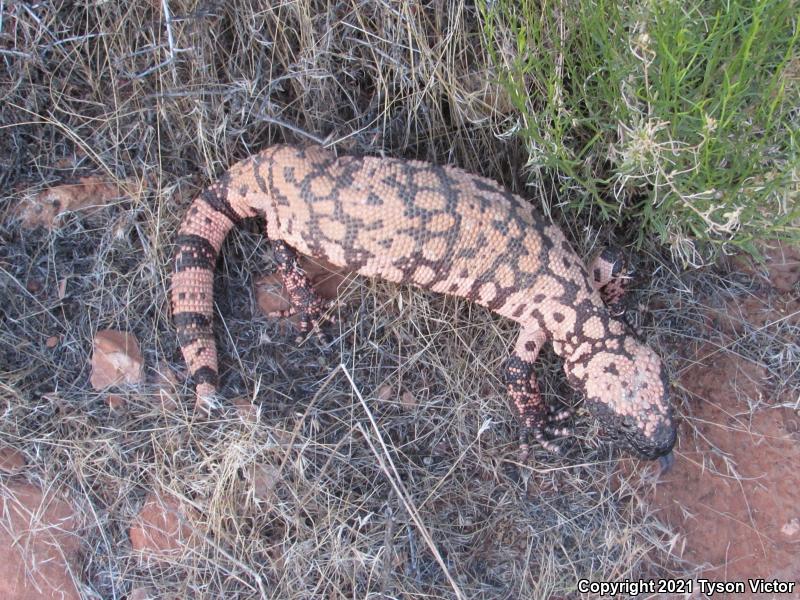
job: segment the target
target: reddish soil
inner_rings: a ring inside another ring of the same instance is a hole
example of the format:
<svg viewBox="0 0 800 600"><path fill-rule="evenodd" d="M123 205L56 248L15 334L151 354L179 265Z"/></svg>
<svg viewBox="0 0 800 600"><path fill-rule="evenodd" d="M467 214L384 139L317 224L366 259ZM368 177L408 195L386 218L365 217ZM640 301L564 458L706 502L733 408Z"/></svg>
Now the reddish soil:
<svg viewBox="0 0 800 600"><path fill-rule="evenodd" d="M680 535L673 549L676 555L700 567L696 577L719 581L745 581L750 577L798 582L792 594L712 596L717 597L800 598L800 505L797 500L800 481L800 399L776 392L763 365L756 364L729 350L730 342L742 334L742 317L756 327L768 327L778 319L788 319L800 324L800 252L783 250L770 253L768 281L759 293L709 315L709 324L719 335L720 343L696 342L688 352L687 368L680 373L678 383L690 396L672 470L661 477L653 502L670 528Z"/></svg>
<svg viewBox="0 0 800 600"><path fill-rule="evenodd" d="M80 571L77 567L80 540L75 532L78 527L78 519L70 503L29 484L20 482L9 482L2 486L0 497L0 584L0 597L4 600L31 600L44 599L79 600L81 595L73 580L80 578Z"/></svg>

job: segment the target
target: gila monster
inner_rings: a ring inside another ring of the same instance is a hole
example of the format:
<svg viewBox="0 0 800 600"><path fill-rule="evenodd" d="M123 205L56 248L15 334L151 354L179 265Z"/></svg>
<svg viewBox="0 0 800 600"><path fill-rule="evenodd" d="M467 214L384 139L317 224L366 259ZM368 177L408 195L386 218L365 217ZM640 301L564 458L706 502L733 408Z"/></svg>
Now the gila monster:
<svg viewBox="0 0 800 600"><path fill-rule="evenodd" d="M264 217L265 230L303 331L319 330L327 305L315 292L297 260L297 251L362 274L465 298L521 325L514 349L504 366L504 378L513 409L521 424L521 448L525 455L532 439L551 449L557 449L551 439L567 432L556 426L568 415L551 411L541 396L534 375L534 360L547 339L562 359L569 383L584 394L587 407L613 442L645 458L668 461L677 435L664 367L656 353L638 340L604 303L619 292L620 264L608 251L598 256L587 271L559 228L538 214L529 203L490 180L453 167L390 158L337 156L320 146L275 145L237 164L194 198L177 236L171 297L179 344L195 385L197 407L209 411L216 405L217 356L212 324L212 286L216 260L227 232L248 217Z"/></svg>

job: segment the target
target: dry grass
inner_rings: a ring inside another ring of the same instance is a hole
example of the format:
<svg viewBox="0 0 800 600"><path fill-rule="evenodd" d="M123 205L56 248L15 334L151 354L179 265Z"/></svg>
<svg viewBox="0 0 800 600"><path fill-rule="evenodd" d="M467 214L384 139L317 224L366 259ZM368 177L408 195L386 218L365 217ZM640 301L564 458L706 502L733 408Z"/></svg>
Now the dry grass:
<svg viewBox="0 0 800 600"><path fill-rule="evenodd" d="M180 408L168 409L152 380L157 369L182 369L167 303L171 241L184 208L198 188L235 161L277 141L325 140L341 151L379 153L451 163L494 178L525 194L519 178L527 157L518 143L498 135L513 126L512 109L489 63L478 11L460 2L417 5L386 2L292 3L138 1L25 3L0 0L0 190L0 324L0 437L29 457L29 478L68 492L86 521L82 579L88 597L119 598L136 586L148 586L156 597L385 598L543 598L575 594L577 579L612 580L683 571L668 556L671 537L647 509L648 475L614 482L617 457L597 442L590 420L578 418L578 441L562 459L538 450L529 465L515 463L515 430L497 372L511 345L511 325L459 300L363 281L349 291L333 350L324 356L312 341L299 347L274 323L257 314L250 283L273 266L270 250L255 228L233 234L226 244L216 288L224 396L248 398L260 408L257 422L242 421L233 410L211 423L193 417L188 389L179 386ZM68 215L57 231L24 231L11 216L23 192L89 173L100 173L123 186L129 195L92 216ZM194 525L204 536L204 544L167 564L143 563L131 551L126 528L152 489L196 507ZM102 394L89 387L90 339L105 326L131 331L141 343L151 383L126 391L127 412L111 415ZM580 401L568 388L552 353L541 360L540 377L545 395L571 405ZM686 329L674 310L641 325L648 338ZM266 498L256 498L247 475L257 464L280 475ZM588 255L600 236L592 222L573 222L569 233ZM394 390L387 400L376 400L377 391L387 383ZM44 343L51 335L62 336L55 350ZM66 278L66 296L59 299L58 284ZM538 185L540 199L551 192Z"/></svg>

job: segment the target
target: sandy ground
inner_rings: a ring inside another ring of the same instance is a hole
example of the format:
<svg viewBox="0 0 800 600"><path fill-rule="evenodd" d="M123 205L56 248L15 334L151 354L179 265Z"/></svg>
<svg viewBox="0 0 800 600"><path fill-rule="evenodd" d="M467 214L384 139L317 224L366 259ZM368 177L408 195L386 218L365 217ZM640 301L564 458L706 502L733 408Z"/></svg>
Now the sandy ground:
<svg viewBox="0 0 800 600"><path fill-rule="evenodd" d="M682 426L674 467L655 487L654 503L661 510L662 520L678 533L674 553L702 567L696 577L719 581L745 581L753 577L800 582L800 507L796 501L800 482L800 400L775 390L765 368L741 357L730 349L737 337L744 335L745 321L760 329L783 319L800 322L800 253L783 249L769 253L767 277L757 293L709 313L707 325L731 345L702 342L687 352L687 367L680 375L679 383L690 396L687 419ZM775 598L800 598L797 586L792 594ZM747 597L773 597L747 593Z"/></svg>

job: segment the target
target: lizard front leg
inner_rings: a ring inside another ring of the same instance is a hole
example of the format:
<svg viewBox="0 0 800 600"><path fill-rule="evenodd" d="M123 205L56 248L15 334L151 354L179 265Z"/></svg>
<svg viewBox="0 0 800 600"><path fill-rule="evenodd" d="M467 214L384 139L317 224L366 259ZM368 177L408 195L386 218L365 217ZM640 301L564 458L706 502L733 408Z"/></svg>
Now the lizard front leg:
<svg viewBox="0 0 800 600"><path fill-rule="evenodd" d="M597 289L606 305L614 312L622 312L621 300L625 292L625 284L631 278L626 269L626 263L623 252L619 248L605 247L593 257L589 265L589 271L593 285Z"/></svg>
<svg viewBox="0 0 800 600"><path fill-rule="evenodd" d="M289 310L272 312L269 316L277 316L286 317L296 314L300 316L300 321L299 325L301 333L305 334L314 330L321 342L328 343L327 337L319 329L326 321L334 323L335 317L325 315L326 311L334 301L328 302L321 298L303 269L299 264L296 251L282 240L273 240L271 243L277 263L277 270L282 278L292 306Z"/></svg>
<svg viewBox="0 0 800 600"><path fill-rule="evenodd" d="M561 411L555 414L551 414L539 390L534 373L534 364L540 350L546 339L545 333L537 327L523 328L520 333L513 352L504 364L503 371L508 394L514 413L521 425L520 438L520 461L527 460L532 438L545 448L557 454L561 454L560 447L545 436L556 437L571 434L570 428L559 428L555 426L571 416L570 411Z"/></svg>

